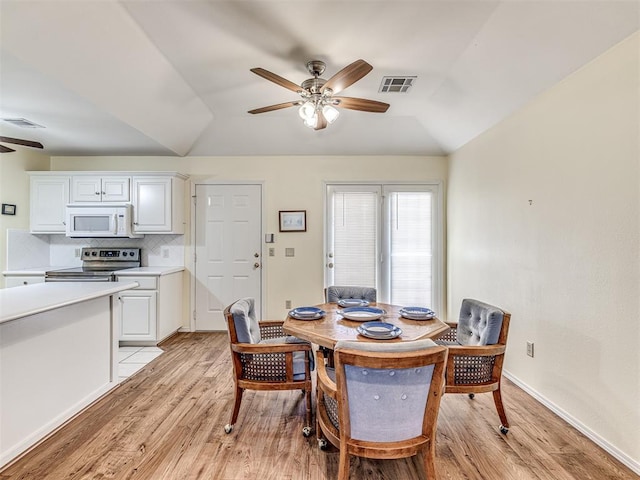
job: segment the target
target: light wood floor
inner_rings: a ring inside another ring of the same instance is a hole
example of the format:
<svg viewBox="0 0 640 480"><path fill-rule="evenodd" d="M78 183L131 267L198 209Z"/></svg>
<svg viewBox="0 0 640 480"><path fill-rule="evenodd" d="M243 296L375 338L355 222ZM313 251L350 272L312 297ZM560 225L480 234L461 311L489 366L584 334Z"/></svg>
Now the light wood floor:
<svg viewBox="0 0 640 480"><path fill-rule="evenodd" d="M232 385L231 366L226 334L178 334L161 346L166 352L21 459L0 473L0 479L56 480L97 479L223 479L306 480L333 479L337 477L338 452L334 449L323 453L318 447L314 436L305 439L301 433L304 416L303 396L297 392L246 392L235 430L228 436L223 431L232 407ZM507 380L502 392L512 428L506 437L497 431L498 420L490 394L477 395L473 401L462 395L447 395L443 398L438 426L436 469L440 479L546 479L550 480L581 479L638 479L636 475ZM353 458L351 466L351 479L424 479L423 471L413 459L378 461Z"/></svg>

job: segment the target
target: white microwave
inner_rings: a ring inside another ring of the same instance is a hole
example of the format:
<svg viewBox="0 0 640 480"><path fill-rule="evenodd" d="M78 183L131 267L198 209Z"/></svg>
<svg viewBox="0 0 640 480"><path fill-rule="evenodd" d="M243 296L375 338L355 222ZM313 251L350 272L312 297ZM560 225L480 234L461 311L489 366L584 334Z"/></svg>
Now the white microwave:
<svg viewBox="0 0 640 480"><path fill-rule="evenodd" d="M69 204L66 209L66 235L69 237L83 237L87 238L96 237L118 237L139 238L144 236L141 234L135 234L133 231L132 204L101 204L97 205Z"/></svg>

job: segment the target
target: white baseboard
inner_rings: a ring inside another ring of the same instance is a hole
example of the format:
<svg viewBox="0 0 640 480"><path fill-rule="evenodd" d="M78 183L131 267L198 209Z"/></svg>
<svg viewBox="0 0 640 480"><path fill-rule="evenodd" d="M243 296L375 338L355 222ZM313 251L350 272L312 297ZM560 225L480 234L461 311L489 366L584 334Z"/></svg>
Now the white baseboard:
<svg viewBox="0 0 640 480"><path fill-rule="evenodd" d="M624 453L612 445L605 439L600 436L587 427L571 415L559 407L513 375L507 371L503 371L503 375L546 407L579 431L607 452L636 473L640 475L640 461L635 460Z"/></svg>

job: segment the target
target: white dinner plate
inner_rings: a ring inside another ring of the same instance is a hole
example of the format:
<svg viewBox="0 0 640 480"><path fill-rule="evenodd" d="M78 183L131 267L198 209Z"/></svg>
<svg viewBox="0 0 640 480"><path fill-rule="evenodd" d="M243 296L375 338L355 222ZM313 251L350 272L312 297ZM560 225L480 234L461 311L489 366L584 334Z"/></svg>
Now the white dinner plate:
<svg viewBox="0 0 640 480"><path fill-rule="evenodd" d="M345 318L349 320L365 322L368 321L376 320L382 317L386 312L381 309L373 307L349 307L337 312Z"/></svg>

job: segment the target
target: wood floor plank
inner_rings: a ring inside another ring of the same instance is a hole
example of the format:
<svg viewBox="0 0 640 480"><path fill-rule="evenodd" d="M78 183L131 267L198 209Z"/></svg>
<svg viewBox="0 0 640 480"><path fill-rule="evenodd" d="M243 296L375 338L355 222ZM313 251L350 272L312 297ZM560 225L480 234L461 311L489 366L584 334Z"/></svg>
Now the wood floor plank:
<svg viewBox="0 0 640 480"><path fill-rule="evenodd" d="M223 432L233 404L232 368L226 333L190 333L176 335L163 344L164 353L112 392L83 412L23 457L0 472L0 480L241 480L257 478L267 480L323 480L337 478L339 452L335 447L323 452L319 449L314 435L308 438L302 436L305 407L301 392L246 392L234 431L228 435ZM477 395L473 401L464 395L446 395L442 400L438 426L436 466L439 478L453 480L571 480L576 479L631 480L640 478L516 386L506 380L502 395L512 428L507 436L500 434L497 428L499 421L490 394ZM425 478L422 466L414 459L380 461L352 457L351 478L374 480L416 480Z"/></svg>

